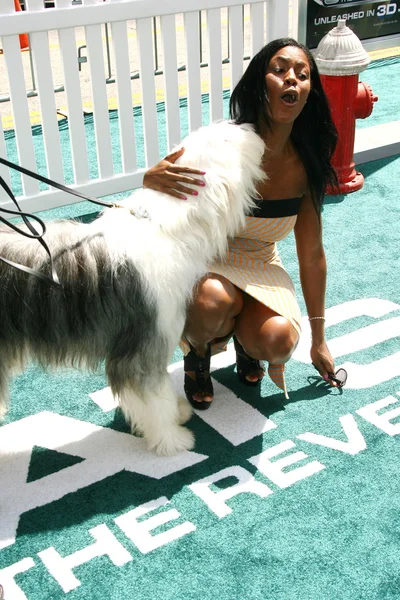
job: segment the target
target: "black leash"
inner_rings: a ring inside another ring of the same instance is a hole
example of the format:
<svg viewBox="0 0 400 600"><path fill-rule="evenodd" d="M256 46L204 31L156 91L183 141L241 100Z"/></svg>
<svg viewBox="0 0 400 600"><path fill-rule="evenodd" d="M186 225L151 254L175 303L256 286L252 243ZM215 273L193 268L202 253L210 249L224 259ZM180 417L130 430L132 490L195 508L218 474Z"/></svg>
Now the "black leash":
<svg viewBox="0 0 400 600"><path fill-rule="evenodd" d="M53 286L59 286L61 285L54 266L54 262L50 250L48 246L43 238L46 232L46 227L44 222L40 218L33 214L23 212L20 207L12 191L4 179L0 175L0 184L6 192L18 210L11 210L0 207L0 212L14 217L21 217L29 232L23 230L11 223L0 215L0 221L16 232L30 239L37 239L49 256L51 269L51 277L39 272L24 265L19 264L0 256L1 261L11 266L29 274L37 277ZM51 180L0 157L0 163L15 170L67 193L74 195L80 198L102 206L110 207L114 207L118 204L101 201L96 198L86 196L79 192ZM29 219L36 221L40 225L41 233L37 231Z"/></svg>

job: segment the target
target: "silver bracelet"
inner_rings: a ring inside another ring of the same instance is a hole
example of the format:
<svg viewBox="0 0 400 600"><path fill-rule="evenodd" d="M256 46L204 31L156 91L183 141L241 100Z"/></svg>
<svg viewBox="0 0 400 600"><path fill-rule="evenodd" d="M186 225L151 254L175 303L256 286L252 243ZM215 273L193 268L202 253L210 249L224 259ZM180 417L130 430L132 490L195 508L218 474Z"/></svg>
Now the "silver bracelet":
<svg viewBox="0 0 400 600"><path fill-rule="evenodd" d="M316 320L321 320L325 321L325 317L319 316L315 316L313 317L309 317L308 319L309 321Z"/></svg>

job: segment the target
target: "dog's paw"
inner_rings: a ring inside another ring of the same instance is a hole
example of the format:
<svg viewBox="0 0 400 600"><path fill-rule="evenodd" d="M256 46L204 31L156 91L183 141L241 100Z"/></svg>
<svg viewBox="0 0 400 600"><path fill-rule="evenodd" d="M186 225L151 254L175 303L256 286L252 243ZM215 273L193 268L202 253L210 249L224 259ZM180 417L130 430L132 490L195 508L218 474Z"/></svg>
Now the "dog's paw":
<svg viewBox="0 0 400 600"><path fill-rule="evenodd" d="M179 421L178 421L181 425L185 423L191 418L193 411L193 410L190 404L186 398L182 396L179 396L178 399Z"/></svg>
<svg viewBox="0 0 400 600"><path fill-rule="evenodd" d="M149 445L150 449L155 451L158 455L165 456L169 456L177 454L180 452L193 449L195 441L194 435L189 429L177 425L163 432L164 434L162 438L156 441L149 441Z"/></svg>

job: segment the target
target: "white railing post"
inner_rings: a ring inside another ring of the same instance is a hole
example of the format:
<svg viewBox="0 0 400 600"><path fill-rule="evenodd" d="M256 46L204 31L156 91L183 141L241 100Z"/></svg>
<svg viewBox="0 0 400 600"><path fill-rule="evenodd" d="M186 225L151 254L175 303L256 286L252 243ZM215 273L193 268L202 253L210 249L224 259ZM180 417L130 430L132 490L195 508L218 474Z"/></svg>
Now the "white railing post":
<svg viewBox="0 0 400 600"><path fill-rule="evenodd" d="M267 10L267 33L268 41L279 38L287 37L289 32L289 0L269 0Z"/></svg>
<svg viewBox="0 0 400 600"><path fill-rule="evenodd" d="M30 44L33 61L36 85L39 96L44 143L48 177L60 183L64 183L64 174L58 124L51 63L50 56L48 32L35 32L30 35ZM42 0L27 0L26 5L27 10L36 12L44 10Z"/></svg>
<svg viewBox="0 0 400 600"><path fill-rule="evenodd" d="M185 30L186 59L187 81L188 114L189 124L189 131L199 128L202 124L202 100L201 95L200 58L199 12L190 12L185 14L184 22Z"/></svg>
<svg viewBox="0 0 400 600"><path fill-rule="evenodd" d="M112 39L115 61L118 109L119 119L119 131L121 143L122 166L124 174L133 172L137 169L137 165L135 147L135 136L130 73L129 54L129 46L126 22L121 21L112 23L111 24ZM111 0L112 3L117 0Z"/></svg>
<svg viewBox="0 0 400 600"><path fill-rule="evenodd" d="M220 8L215 9L211 9L207 11L207 28L209 75L209 91L210 113L210 120L215 121L223 118L223 97L222 74L222 62L221 48L222 44L221 31L221 15Z"/></svg>
<svg viewBox="0 0 400 600"><path fill-rule="evenodd" d="M70 142L72 158L72 165L75 184L83 184L89 180L89 170L88 157L81 92L78 64L76 54L76 46L75 31L72 27L65 29L60 29L58 35L64 76L67 105L68 123L70 135ZM56 0L58 8L67 8L70 4L70 0Z"/></svg>
<svg viewBox="0 0 400 600"><path fill-rule="evenodd" d="M168 151L180 142L181 138L180 123L179 97L177 53L176 32L176 15L166 15L161 18L161 25L162 43L164 59L165 93L166 121L167 129L167 145Z"/></svg>
<svg viewBox="0 0 400 600"><path fill-rule="evenodd" d="M253 57L264 45L265 40L264 37L264 26L265 22L264 11L264 2L259 2L250 6L251 35L251 53Z"/></svg>
<svg viewBox="0 0 400 600"><path fill-rule="evenodd" d="M151 166L159 160L158 132L157 121L156 101L154 77L153 73L154 69L153 39L152 34L152 18L145 18L137 21L137 31L139 50L140 78L142 94L142 104L144 131L144 142L146 161L146 166Z"/></svg>
<svg viewBox="0 0 400 600"><path fill-rule="evenodd" d="M243 11L242 6L234 6L229 9L229 44L230 66L230 74L231 82L230 89L233 90L235 86L243 75L243 57L244 53L243 32Z"/></svg>
<svg viewBox="0 0 400 600"><path fill-rule="evenodd" d="M100 178L105 178L110 177L114 174L112 149L112 144L108 114L108 102L105 78L103 44L102 37L103 37L102 24L98 23L85 26L85 33L92 94L93 109L98 165ZM83 0L85 7L94 6L97 0Z"/></svg>

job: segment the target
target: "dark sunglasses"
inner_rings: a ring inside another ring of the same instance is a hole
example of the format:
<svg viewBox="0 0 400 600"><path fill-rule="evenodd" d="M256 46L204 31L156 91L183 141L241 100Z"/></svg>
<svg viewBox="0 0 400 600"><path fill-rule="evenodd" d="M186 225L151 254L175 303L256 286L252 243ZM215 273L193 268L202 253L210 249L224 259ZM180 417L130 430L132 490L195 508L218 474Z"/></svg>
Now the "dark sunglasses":
<svg viewBox="0 0 400 600"><path fill-rule="evenodd" d="M344 387L346 383L347 379L347 372L344 368L340 368L335 373L329 372L328 375L329 380L334 382L340 388ZM313 364L314 368L318 371L317 367Z"/></svg>

